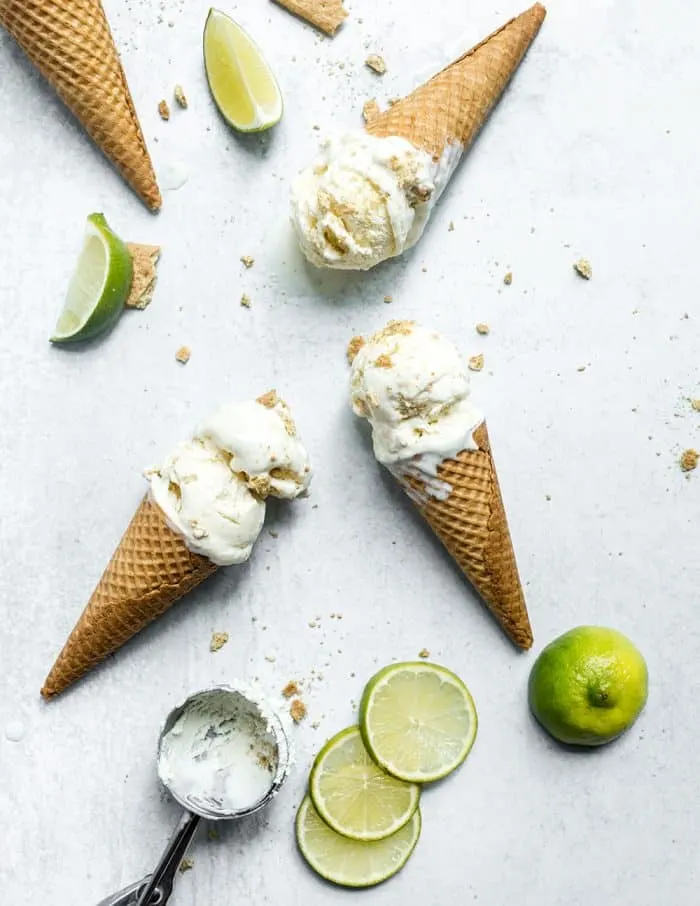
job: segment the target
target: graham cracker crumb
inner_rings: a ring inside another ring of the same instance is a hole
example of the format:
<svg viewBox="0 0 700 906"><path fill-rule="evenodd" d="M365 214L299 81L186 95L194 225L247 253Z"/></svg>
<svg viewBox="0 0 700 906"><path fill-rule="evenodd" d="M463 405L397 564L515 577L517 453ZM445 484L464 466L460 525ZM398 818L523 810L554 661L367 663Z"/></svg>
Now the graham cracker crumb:
<svg viewBox="0 0 700 906"><path fill-rule="evenodd" d="M347 348L347 358L348 364L352 364L357 354L364 345L365 341L363 337L359 336L354 336L351 340Z"/></svg>
<svg viewBox="0 0 700 906"><path fill-rule="evenodd" d="M333 36L339 27L348 15L342 4L342 0L275 0L281 5L294 14L309 22L329 36Z"/></svg>
<svg viewBox="0 0 700 906"><path fill-rule="evenodd" d="M389 369L393 367L393 363L390 356L387 354L382 354L376 359L374 363L375 367Z"/></svg>
<svg viewBox="0 0 700 906"><path fill-rule="evenodd" d="M685 473L696 469L700 460L700 452L690 448L683 452L680 458L680 467Z"/></svg>
<svg viewBox="0 0 700 906"><path fill-rule="evenodd" d="M298 682L294 680L290 680L281 691L283 696L288 699L298 695L300 691L300 687Z"/></svg>
<svg viewBox="0 0 700 906"><path fill-rule="evenodd" d="M365 61L365 65L370 69L377 74L382 75L387 71L387 67L383 57L377 54L369 54Z"/></svg>
<svg viewBox="0 0 700 906"><path fill-rule="evenodd" d="M247 308L251 308L252 304L250 297L245 293L241 295L240 304L241 306Z"/></svg>
<svg viewBox="0 0 700 906"><path fill-rule="evenodd" d="M188 109L188 101L183 89L180 84L176 84L174 90L174 95L176 103L183 109Z"/></svg>
<svg viewBox="0 0 700 906"><path fill-rule="evenodd" d="M290 715L295 723L301 722L305 717L307 713L307 709L306 706L301 699L296 698L291 703L289 711Z"/></svg>
<svg viewBox="0 0 700 906"><path fill-rule="evenodd" d="M158 107L158 111L160 116L162 120L167 121L170 119L170 110L165 98L159 102Z"/></svg>
<svg viewBox="0 0 700 906"><path fill-rule="evenodd" d="M365 122L368 123L377 116L380 115L381 111L376 99L370 99L365 102L362 109L362 116Z"/></svg>
<svg viewBox="0 0 700 906"><path fill-rule="evenodd" d="M384 303L389 304L393 302L393 297L390 295L385 295L383 299Z"/></svg>
<svg viewBox="0 0 700 906"><path fill-rule="evenodd" d="M582 366L578 366L577 368L577 372L583 372L586 370L586 366L584 365Z"/></svg>
<svg viewBox="0 0 700 906"><path fill-rule="evenodd" d="M240 259L246 269L252 268L256 260L251 256L243 255Z"/></svg>
<svg viewBox="0 0 700 906"><path fill-rule="evenodd" d="M274 409L279 400L275 390L274 389L267 392L256 399L256 402L269 409Z"/></svg>
<svg viewBox="0 0 700 906"><path fill-rule="evenodd" d="M229 632L213 632L210 641L210 652L218 652L229 640Z"/></svg>
<svg viewBox="0 0 700 906"><path fill-rule="evenodd" d="M192 869L194 865L193 859L185 856L182 860L179 866L179 872L184 873Z"/></svg>
<svg viewBox="0 0 700 906"><path fill-rule="evenodd" d="M127 248L132 258L133 276L129 295L125 303L126 307L142 310L146 308L152 300L157 278L157 266L162 249L158 246L131 243L127 243Z"/></svg>
<svg viewBox="0 0 700 906"><path fill-rule="evenodd" d="M696 411L700 411L700 397L699 399L695 399L691 400L691 408Z"/></svg>
<svg viewBox="0 0 700 906"><path fill-rule="evenodd" d="M448 231L453 231L455 230L455 226L453 221L450 221L448 227Z"/></svg>
<svg viewBox="0 0 700 906"><path fill-rule="evenodd" d="M505 285L509 286L512 284L513 276L512 272L509 271L504 275L503 282Z"/></svg>
<svg viewBox="0 0 700 906"><path fill-rule="evenodd" d="M419 657L423 659L426 659L430 657L430 652L427 648L423 647L419 652Z"/></svg>
<svg viewBox="0 0 700 906"><path fill-rule="evenodd" d="M273 655L265 655L265 660L270 663L275 663L277 658Z"/></svg>
<svg viewBox="0 0 700 906"><path fill-rule="evenodd" d="M471 371L479 372L483 369L484 365L484 354L479 354L469 358L468 362L468 366Z"/></svg>
<svg viewBox="0 0 700 906"><path fill-rule="evenodd" d="M573 266L575 272L585 280L590 280L592 276L592 267L590 261L585 258L581 258L574 263Z"/></svg>
<svg viewBox="0 0 700 906"><path fill-rule="evenodd" d="M484 336L489 335L490 331L488 324L484 323L477 323L475 329L478 334Z"/></svg>
<svg viewBox="0 0 700 906"><path fill-rule="evenodd" d="M176 351L175 356L176 360L182 364L186 364L189 360L191 356L191 352L190 348L186 346L182 346Z"/></svg>

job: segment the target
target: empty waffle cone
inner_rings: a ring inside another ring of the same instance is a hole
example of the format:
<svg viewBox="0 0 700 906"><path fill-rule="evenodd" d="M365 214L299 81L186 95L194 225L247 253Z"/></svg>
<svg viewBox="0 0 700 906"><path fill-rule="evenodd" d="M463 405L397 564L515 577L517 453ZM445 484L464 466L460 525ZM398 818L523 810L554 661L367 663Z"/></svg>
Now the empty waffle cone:
<svg viewBox="0 0 700 906"><path fill-rule="evenodd" d="M155 211L161 207L161 197L141 128L105 14L100 0L0 0L0 21L82 124L88 133L149 208Z"/></svg>
<svg viewBox="0 0 700 906"><path fill-rule="evenodd" d="M167 610L175 602L197 586L218 568L209 559L191 552L180 535L169 527L160 509L146 497L140 505L85 609L49 674L41 691L46 699L62 692Z"/></svg>
<svg viewBox="0 0 700 906"><path fill-rule="evenodd" d="M464 450L454 459L445 460L438 468L438 478L452 487L449 497L442 500L427 493L422 483L411 475L402 475L401 482L436 535L485 602L512 642L520 648L529 649L533 642L533 637L489 441L486 424L482 423L473 434L478 450Z"/></svg>
<svg viewBox="0 0 700 906"><path fill-rule="evenodd" d="M538 3L501 27L427 82L371 120L365 128L368 133L377 137L400 136L439 159L448 144L458 143L465 148L471 144L506 87L538 32L546 15L545 7Z"/></svg>

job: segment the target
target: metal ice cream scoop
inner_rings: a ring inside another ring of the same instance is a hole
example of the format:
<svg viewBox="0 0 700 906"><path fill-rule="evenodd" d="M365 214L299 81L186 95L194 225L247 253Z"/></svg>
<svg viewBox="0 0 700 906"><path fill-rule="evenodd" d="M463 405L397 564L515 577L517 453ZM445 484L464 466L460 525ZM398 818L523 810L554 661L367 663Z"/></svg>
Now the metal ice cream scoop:
<svg viewBox="0 0 700 906"><path fill-rule="evenodd" d="M173 797L185 810L153 874L99 902L98 906L163 906L171 895L176 874L202 818L218 821L244 817L261 809L273 799L287 778L291 760L289 740L280 717L266 702L236 687L216 686L191 695L168 715L159 736L157 761L160 780Z"/></svg>

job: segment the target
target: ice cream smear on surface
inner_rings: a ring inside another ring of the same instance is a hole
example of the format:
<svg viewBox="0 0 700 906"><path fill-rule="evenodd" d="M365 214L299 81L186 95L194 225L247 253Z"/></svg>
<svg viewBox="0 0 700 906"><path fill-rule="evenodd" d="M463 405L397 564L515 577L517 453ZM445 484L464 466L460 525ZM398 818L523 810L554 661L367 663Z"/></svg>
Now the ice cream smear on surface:
<svg viewBox="0 0 700 906"><path fill-rule="evenodd" d="M371 426L375 457L399 479L412 496L430 495L445 500L453 490L440 476L439 467L445 460L455 458L462 450L477 450L473 432L484 422L484 416L469 400L469 378L465 362L454 345L434 331L421 327L410 321L392 321L382 330L367 339L357 337L350 344L348 356L351 361L351 403L355 414L368 420Z"/></svg>
<svg viewBox="0 0 700 906"><path fill-rule="evenodd" d="M226 405L201 424L190 439L179 444L161 464L146 470L152 500L160 507L172 529L181 534L188 548L221 566L241 563L248 559L263 524L267 498L271 496L291 500L304 494L308 489L312 474L307 452L299 438L288 407L273 391L256 400Z"/></svg>
<svg viewBox="0 0 700 906"><path fill-rule="evenodd" d="M251 810L262 803L277 783L280 764L279 750L275 732L260 706L239 691L231 689L213 689L193 696L186 702L172 725L164 734L160 743L158 766L160 779L183 805L220 813L222 817Z"/></svg>
<svg viewBox="0 0 700 906"><path fill-rule="evenodd" d="M293 184L291 200L291 221L302 251L308 260L318 267L365 270L412 247L421 236L434 206L458 163L464 148L457 142L446 144L443 155L436 159L404 138L396 136L376 137L358 130L323 141L319 160L300 174Z"/></svg>

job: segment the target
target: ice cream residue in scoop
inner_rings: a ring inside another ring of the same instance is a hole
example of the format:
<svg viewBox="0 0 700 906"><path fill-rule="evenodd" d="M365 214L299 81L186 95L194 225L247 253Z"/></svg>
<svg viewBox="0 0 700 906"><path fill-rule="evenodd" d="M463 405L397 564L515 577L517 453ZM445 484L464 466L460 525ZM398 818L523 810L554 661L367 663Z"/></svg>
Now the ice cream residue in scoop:
<svg viewBox="0 0 700 906"><path fill-rule="evenodd" d="M352 366L351 383L351 400L354 413L368 420L372 428L373 447L376 458L400 479L410 476L418 480L424 491L440 498L448 497L452 489L438 477L439 464L466 449L478 449L472 434L484 420L483 414L469 401L469 379L465 363L454 345L438 334L408 321L392 321L387 327L365 340L357 338L351 342L349 352Z"/></svg>
<svg viewBox="0 0 700 906"><path fill-rule="evenodd" d="M273 496L290 500L307 492L312 475L307 452L297 435L296 429L287 405L272 392L256 400L227 405L202 423L191 439L179 444L161 465L146 470L151 496L164 514L171 528L181 534L191 551L205 556L218 565L223 566L245 562L263 526L266 497Z"/></svg>

